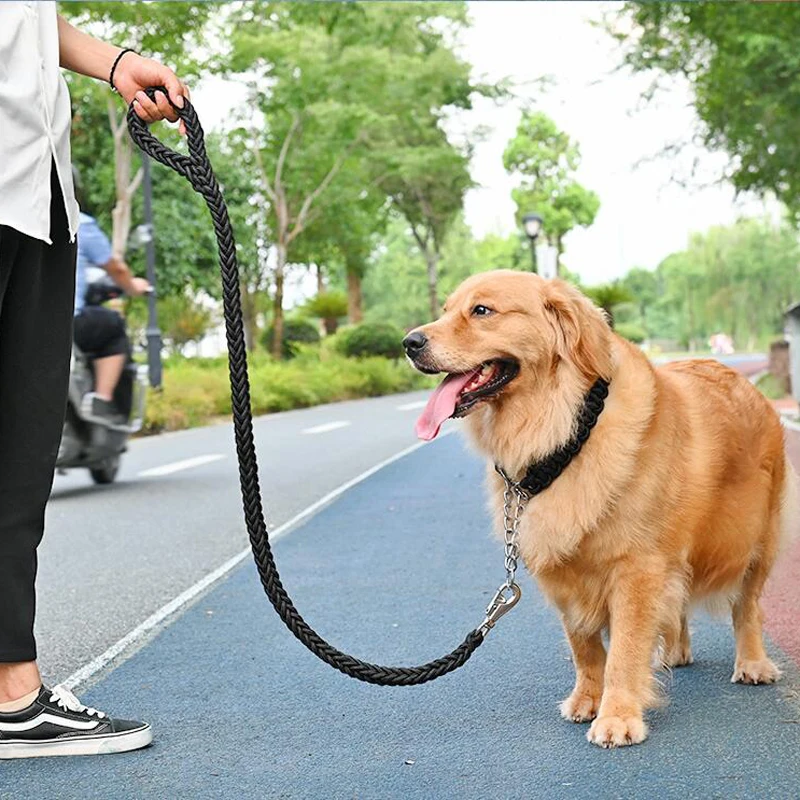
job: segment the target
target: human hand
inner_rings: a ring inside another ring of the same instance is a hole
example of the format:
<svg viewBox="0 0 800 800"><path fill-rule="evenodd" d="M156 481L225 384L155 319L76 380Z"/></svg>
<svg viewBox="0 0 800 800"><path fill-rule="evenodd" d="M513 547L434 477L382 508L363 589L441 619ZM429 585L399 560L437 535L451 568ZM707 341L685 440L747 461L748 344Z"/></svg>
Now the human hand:
<svg viewBox="0 0 800 800"><path fill-rule="evenodd" d="M139 277L132 278L128 294L136 297L144 295L150 292L153 289L147 280Z"/></svg>
<svg viewBox="0 0 800 800"><path fill-rule="evenodd" d="M114 73L114 87L123 98L127 104L133 103L134 110L141 119L148 123L164 119L174 122L179 118L172 106L162 92L157 92L155 102L148 97L144 90L153 86L165 86L170 98L177 107L183 108L183 97L189 98L189 91L185 84L179 80L173 71L154 60L142 57L133 52L126 52L120 59ZM181 134L186 134L182 120L179 127Z"/></svg>

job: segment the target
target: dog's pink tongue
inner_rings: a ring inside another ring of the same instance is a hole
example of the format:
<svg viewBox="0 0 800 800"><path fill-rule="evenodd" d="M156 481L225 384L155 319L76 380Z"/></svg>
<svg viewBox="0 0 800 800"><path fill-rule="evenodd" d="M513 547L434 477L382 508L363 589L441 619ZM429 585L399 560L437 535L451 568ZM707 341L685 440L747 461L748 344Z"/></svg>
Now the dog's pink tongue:
<svg viewBox="0 0 800 800"><path fill-rule="evenodd" d="M474 376L476 371L464 374L452 374L447 376L432 394L424 410L416 422L415 431L418 438L428 441L436 437L444 421L453 415L456 407L458 395Z"/></svg>

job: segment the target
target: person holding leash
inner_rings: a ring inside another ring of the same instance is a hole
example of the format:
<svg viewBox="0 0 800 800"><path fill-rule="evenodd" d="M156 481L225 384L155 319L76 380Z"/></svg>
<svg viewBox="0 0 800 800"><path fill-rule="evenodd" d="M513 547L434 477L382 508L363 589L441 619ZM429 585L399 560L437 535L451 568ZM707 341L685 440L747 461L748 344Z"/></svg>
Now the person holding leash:
<svg viewBox="0 0 800 800"><path fill-rule="evenodd" d="M148 746L153 738L149 724L116 719L80 703L66 687L42 687L33 630L38 546L43 535L45 506L50 493L65 410L72 334L76 250L75 241L79 220L70 164L70 100L59 66L109 83L144 121L177 120L173 108L161 92L153 103L142 90L152 86L165 86L172 101L180 107L189 91L171 70L157 62L86 35L57 15L55 2L0 2L0 301L0 758L121 752Z"/></svg>

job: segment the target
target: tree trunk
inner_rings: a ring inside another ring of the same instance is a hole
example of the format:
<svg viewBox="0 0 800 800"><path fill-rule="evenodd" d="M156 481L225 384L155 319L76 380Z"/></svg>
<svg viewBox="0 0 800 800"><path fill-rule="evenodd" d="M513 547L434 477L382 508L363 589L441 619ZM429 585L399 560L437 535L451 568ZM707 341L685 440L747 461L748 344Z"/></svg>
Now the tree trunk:
<svg viewBox="0 0 800 800"><path fill-rule="evenodd" d="M363 319L362 296L362 284L360 274L354 271L348 271L347 276L348 310L348 319L351 324L355 324L360 323Z"/></svg>
<svg viewBox="0 0 800 800"><path fill-rule="evenodd" d="M317 264L316 267L317 291L318 294L324 292L326 288L325 278L322 265Z"/></svg>
<svg viewBox="0 0 800 800"><path fill-rule="evenodd" d="M131 178L133 146L127 131L125 115L118 119L113 100L108 98L108 117L114 141L116 203L112 213L112 233L111 242L113 255L120 259L124 259L131 223L132 197L140 184L143 170L140 168L135 176Z"/></svg>
<svg viewBox="0 0 800 800"><path fill-rule="evenodd" d="M272 355L279 361L282 357L282 343L284 323L283 310L284 274L287 257L287 249L285 243L280 242L276 245L277 261L275 273L275 293L273 301L273 328Z"/></svg>
<svg viewBox="0 0 800 800"><path fill-rule="evenodd" d="M129 191L132 156L132 149L129 138L123 136L117 141L115 149L115 169L116 203L112 212L112 252L116 258L124 259L125 252L131 224L131 195Z"/></svg>
<svg viewBox="0 0 800 800"><path fill-rule="evenodd" d="M257 338L257 315L255 293L251 292L245 283L240 283L240 289L242 300L242 308L246 348L250 353L254 350Z"/></svg>
<svg viewBox="0 0 800 800"><path fill-rule="evenodd" d="M440 305L438 299L438 269L439 253L435 248L433 250L426 248L425 255L427 266L427 270L429 297L429 309L431 322L438 318L440 311Z"/></svg>

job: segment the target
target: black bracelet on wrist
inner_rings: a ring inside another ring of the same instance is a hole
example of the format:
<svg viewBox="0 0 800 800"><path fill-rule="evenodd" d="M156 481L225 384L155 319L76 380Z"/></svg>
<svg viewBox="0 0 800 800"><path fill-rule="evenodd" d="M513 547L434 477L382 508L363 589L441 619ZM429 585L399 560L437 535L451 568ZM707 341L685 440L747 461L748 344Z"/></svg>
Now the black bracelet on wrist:
<svg viewBox="0 0 800 800"><path fill-rule="evenodd" d="M136 51L131 48L124 48L117 55L111 68L108 81L112 89L116 92L119 92L114 84L114 77L115 71L121 59L125 54L130 52L138 54Z"/></svg>

